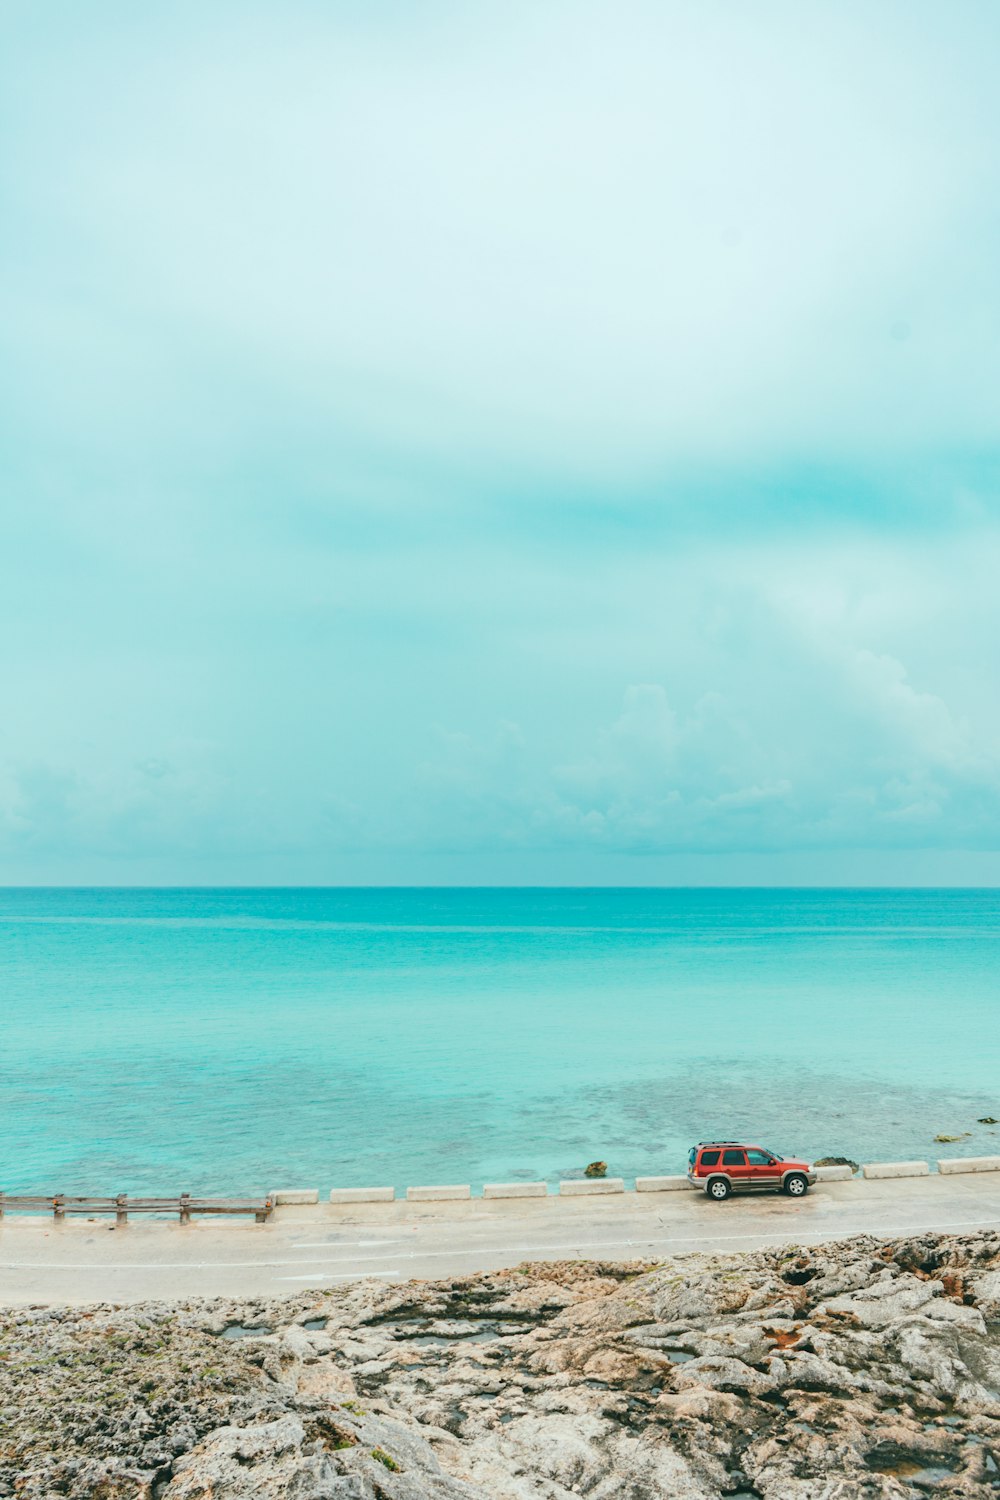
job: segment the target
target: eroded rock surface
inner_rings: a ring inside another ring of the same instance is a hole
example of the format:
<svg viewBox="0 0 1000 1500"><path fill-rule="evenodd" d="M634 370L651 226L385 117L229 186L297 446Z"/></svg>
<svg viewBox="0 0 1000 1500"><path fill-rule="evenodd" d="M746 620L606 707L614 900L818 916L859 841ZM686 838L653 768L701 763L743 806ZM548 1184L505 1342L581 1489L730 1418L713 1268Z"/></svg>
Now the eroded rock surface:
<svg viewBox="0 0 1000 1500"><path fill-rule="evenodd" d="M737 1257L684 1256L653 1268L585 1263L524 1266L509 1273L391 1286L369 1282L281 1301L16 1310L0 1320L0 1495L97 1500L483 1500L717 1500L724 1495L783 1500L884 1500L925 1495L1000 1496L1000 1236L880 1241L861 1239L813 1250L787 1249Z"/></svg>

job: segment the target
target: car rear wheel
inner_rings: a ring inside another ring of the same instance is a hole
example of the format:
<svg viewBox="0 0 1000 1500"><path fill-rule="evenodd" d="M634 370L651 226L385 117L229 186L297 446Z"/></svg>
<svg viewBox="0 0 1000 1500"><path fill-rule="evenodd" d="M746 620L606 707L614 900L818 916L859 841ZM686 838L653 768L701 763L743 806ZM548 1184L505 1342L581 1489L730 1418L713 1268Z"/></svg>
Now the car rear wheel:
<svg viewBox="0 0 1000 1500"><path fill-rule="evenodd" d="M784 1191L791 1196L802 1196L807 1191L808 1185L807 1179L804 1175L797 1173L793 1173L788 1176L783 1185Z"/></svg>
<svg viewBox="0 0 1000 1500"><path fill-rule="evenodd" d="M708 1184L706 1190L708 1196L716 1201L723 1201L729 1197L731 1192L731 1186L727 1179L723 1178L713 1178Z"/></svg>

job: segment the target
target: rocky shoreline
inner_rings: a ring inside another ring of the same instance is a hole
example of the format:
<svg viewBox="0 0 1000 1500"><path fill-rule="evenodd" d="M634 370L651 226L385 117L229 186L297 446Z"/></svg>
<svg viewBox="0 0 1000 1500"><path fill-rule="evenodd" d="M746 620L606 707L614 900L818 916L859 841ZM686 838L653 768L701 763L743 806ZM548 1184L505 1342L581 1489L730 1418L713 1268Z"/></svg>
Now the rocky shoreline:
<svg viewBox="0 0 1000 1500"><path fill-rule="evenodd" d="M723 1496L789 1500L858 1500L935 1495L1000 1496L1000 1235L881 1240L857 1239L809 1250L793 1247L741 1256L685 1255L654 1267L584 1262L528 1265L500 1274L389 1286L368 1282L284 1300L9 1310L0 1318L0 1494L32 1500L270 1500L571 1500L717 1500Z"/></svg>

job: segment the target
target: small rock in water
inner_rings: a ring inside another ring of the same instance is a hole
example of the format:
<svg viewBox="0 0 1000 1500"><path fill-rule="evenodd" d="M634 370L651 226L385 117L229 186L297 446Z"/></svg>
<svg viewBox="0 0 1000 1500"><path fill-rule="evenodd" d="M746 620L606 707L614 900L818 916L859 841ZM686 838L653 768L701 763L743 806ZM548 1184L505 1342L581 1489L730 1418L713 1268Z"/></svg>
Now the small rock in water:
<svg viewBox="0 0 1000 1500"><path fill-rule="evenodd" d="M841 1156L829 1156L821 1158L814 1159L813 1166L849 1166L854 1174L860 1170L858 1163L848 1158Z"/></svg>
<svg viewBox="0 0 1000 1500"><path fill-rule="evenodd" d="M981 1117L977 1119L977 1123L988 1125L994 1125L1000 1122L993 1117Z"/></svg>
<svg viewBox="0 0 1000 1500"><path fill-rule="evenodd" d="M603 1161L594 1161L586 1166L584 1170L584 1175L589 1178L603 1178L607 1172L607 1163Z"/></svg>
<svg viewBox="0 0 1000 1500"><path fill-rule="evenodd" d="M961 1134L939 1134L934 1137L935 1142L942 1143L950 1143L959 1141L968 1137L970 1133L965 1132Z"/></svg>

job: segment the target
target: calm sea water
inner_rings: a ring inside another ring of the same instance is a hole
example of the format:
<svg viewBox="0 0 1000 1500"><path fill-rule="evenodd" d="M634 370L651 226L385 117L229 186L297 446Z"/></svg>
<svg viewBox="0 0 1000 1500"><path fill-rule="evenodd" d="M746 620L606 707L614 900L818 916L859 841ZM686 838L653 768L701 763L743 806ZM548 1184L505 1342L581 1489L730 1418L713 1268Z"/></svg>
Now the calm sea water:
<svg viewBox="0 0 1000 1500"><path fill-rule="evenodd" d="M975 1124L977 1115L1000 1115L1000 893L993 891L553 890L6 890L0 896L0 1186L10 1191L247 1191L271 1187L556 1178L602 1157L615 1175L682 1171L689 1143L711 1135L749 1136L782 1151L863 1159L1000 1152L1000 1133ZM973 1132L956 1147L934 1147L935 1133Z"/></svg>

